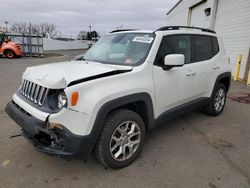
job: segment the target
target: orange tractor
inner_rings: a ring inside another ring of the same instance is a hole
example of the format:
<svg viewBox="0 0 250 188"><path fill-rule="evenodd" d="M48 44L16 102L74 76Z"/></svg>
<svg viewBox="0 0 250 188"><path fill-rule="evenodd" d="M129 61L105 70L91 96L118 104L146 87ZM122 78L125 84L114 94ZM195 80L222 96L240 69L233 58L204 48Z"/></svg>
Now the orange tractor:
<svg viewBox="0 0 250 188"><path fill-rule="evenodd" d="M15 42L11 42L8 38L4 33L0 33L0 53L1 57L3 55L8 58L21 57L22 55L22 50L21 45Z"/></svg>

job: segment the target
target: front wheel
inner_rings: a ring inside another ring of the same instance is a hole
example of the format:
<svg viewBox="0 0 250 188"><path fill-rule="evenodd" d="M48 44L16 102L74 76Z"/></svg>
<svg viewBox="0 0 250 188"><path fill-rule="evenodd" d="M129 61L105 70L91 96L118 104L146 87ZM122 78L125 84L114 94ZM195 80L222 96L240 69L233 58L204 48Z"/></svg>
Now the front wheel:
<svg viewBox="0 0 250 188"><path fill-rule="evenodd" d="M132 111L124 109L122 109L114 112L109 115L105 123L104 128L98 141L95 151L97 159L101 162L104 166L114 168L122 168L127 166L135 160L140 152L142 148L145 136L145 126L143 121L141 117L136 113Z"/></svg>
<svg viewBox="0 0 250 188"><path fill-rule="evenodd" d="M216 85L210 100L210 103L204 107L204 109L205 113L212 116L216 116L221 114L225 106L226 100L226 89L224 85L219 83L219 84Z"/></svg>
<svg viewBox="0 0 250 188"><path fill-rule="evenodd" d="M15 57L15 55L14 51L10 50L6 50L5 54L7 58L11 59Z"/></svg>

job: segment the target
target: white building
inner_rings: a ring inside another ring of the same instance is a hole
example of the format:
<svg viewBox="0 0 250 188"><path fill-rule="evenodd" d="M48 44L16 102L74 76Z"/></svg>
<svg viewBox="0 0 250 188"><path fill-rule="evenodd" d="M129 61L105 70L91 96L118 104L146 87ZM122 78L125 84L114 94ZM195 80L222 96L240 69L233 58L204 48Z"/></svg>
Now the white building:
<svg viewBox="0 0 250 188"><path fill-rule="evenodd" d="M241 79L245 78L246 79L250 65L250 0L184 0L180 0L173 8L168 11L167 16L167 25L177 25L192 26L208 28L215 30L218 35L222 36L227 54L230 58L233 71L234 71L238 54L242 54L243 56L241 67L240 76Z"/></svg>

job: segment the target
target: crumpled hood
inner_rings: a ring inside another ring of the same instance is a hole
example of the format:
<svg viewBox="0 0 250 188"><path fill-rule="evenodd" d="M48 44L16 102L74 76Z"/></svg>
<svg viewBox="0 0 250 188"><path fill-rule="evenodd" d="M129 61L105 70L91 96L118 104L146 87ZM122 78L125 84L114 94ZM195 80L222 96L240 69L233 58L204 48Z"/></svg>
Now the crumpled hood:
<svg viewBox="0 0 250 188"><path fill-rule="evenodd" d="M66 88L70 83L87 78L89 78L111 72L118 71L127 71L132 70L132 66L124 66L104 64L95 62L77 61L70 61L68 62L54 63L36 66L28 67L23 74L23 78L37 84L47 88L56 89Z"/></svg>

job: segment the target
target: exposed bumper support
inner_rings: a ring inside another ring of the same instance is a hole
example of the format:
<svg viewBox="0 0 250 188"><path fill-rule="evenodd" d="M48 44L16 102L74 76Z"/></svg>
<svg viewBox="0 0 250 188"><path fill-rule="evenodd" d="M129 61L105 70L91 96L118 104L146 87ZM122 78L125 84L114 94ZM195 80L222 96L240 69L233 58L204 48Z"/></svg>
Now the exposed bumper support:
<svg viewBox="0 0 250 188"><path fill-rule="evenodd" d="M56 128L54 129L48 129L48 121L42 121L36 118L27 112L19 106L15 102L11 101L6 106L5 110L10 117L22 128L22 135L40 151L50 154L58 156L69 159L74 158L78 158L86 160L89 156L93 148L94 144L94 140L91 135L85 136L81 136L75 135L65 128L61 129Z"/></svg>

